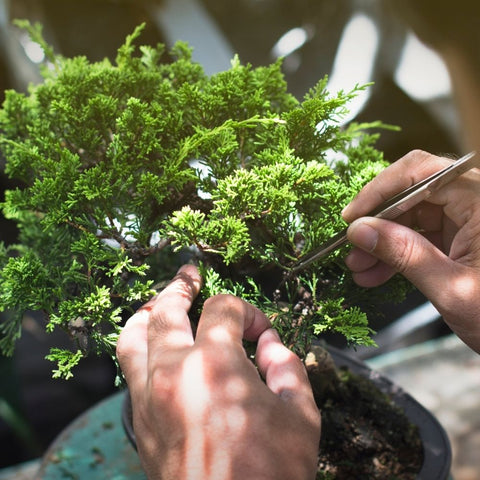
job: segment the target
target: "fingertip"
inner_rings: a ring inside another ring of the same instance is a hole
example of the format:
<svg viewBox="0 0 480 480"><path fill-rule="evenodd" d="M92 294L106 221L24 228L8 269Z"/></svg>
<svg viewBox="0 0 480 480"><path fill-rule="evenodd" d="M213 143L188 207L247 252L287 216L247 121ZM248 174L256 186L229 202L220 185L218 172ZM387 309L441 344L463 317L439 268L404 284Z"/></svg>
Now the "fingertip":
<svg viewBox="0 0 480 480"><path fill-rule="evenodd" d="M341 212L341 217L342 215L343 220L349 223L353 220L352 213L353 208L352 205L353 199L352 202L351 202L345 206Z"/></svg>
<svg viewBox="0 0 480 480"><path fill-rule="evenodd" d="M292 353L283 344L277 331L273 328L269 328L262 333L258 338L256 357L257 364L261 372L264 377L272 361L280 361L280 359L284 360L285 354Z"/></svg>
<svg viewBox="0 0 480 480"><path fill-rule="evenodd" d="M347 267L354 273L363 271L372 267L378 262L377 258L369 253L359 248L355 247L348 253L344 260Z"/></svg>
<svg viewBox="0 0 480 480"><path fill-rule="evenodd" d="M271 330L271 323L269 319L262 311L255 307L247 303L247 308L251 309L250 316L250 324L245 326L243 337L249 341L257 341L261 335L267 331ZM273 331L275 334L276 332L274 329ZM280 340L278 336L277 333L278 340Z"/></svg>
<svg viewBox="0 0 480 480"><path fill-rule="evenodd" d="M352 224L348 227L347 234L348 239L356 246L367 252L373 252L377 245L379 237L378 231L364 218L360 218L352 222Z"/></svg>
<svg viewBox="0 0 480 480"><path fill-rule="evenodd" d="M379 261L372 267L363 271L353 272L352 275L354 282L361 287L368 288L376 287L386 282L395 274L395 270L390 266L384 263Z"/></svg>
<svg viewBox="0 0 480 480"><path fill-rule="evenodd" d="M178 270L174 280L179 277L189 282L190 285L195 295L199 292L203 284L203 280L200 274L199 270L195 265L191 264L183 264Z"/></svg>
<svg viewBox="0 0 480 480"><path fill-rule="evenodd" d="M188 303L191 303L198 294L202 286L202 278L196 266L189 264L187 264L180 267L174 277L169 283L168 285L141 308L145 308L152 309L162 302L171 301L179 302L184 300Z"/></svg>

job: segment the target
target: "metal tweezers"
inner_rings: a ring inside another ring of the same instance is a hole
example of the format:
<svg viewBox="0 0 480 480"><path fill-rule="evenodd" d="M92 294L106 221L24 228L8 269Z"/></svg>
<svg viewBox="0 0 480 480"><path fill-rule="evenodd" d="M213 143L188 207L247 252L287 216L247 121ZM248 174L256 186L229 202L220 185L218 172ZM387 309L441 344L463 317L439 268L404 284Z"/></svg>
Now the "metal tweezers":
<svg viewBox="0 0 480 480"><path fill-rule="evenodd" d="M476 156L476 152L471 152L446 167L399 193L390 199L382 203L365 216L376 217L391 220L396 218L407 211L456 178L474 167L480 167L480 158ZM318 260L347 243L347 228L336 234L323 244L297 260L291 270L295 272L301 270L309 264Z"/></svg>

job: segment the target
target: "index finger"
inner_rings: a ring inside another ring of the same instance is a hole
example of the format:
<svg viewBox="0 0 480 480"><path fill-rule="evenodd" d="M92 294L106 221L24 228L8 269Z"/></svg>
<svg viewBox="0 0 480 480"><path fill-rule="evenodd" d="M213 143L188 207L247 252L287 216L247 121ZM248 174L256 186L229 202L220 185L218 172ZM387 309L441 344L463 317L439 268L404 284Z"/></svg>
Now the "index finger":
<svg viewBox="0 0 480 480"><path fill-rule="evenodd" d="M369 214L373 209L383 202L391 198L398 193L435 173L450 163L448 159L436 156L424 151L414 150L395 162L384 170L363 188L344 210L342 213L343 219L349 223L356 219Z"/></svg>
<svg viewBox="0 0 480 480"><path fill-rule="evenodd" d="M135 314L127 320L117 343L117 356L123 372L129 385L133 382L139 384L146 383L148 362L162 346L181 343L188 344L193 342L191 330L187 312L200 287L201 279L197 269L191 265L180 267L177 275L163 291L137 310Z"/></svg>
<svg viewBox="0 0 480 480"><path fill-rule="evenodd" d="M184 265L178 271L175 277L167 287L149 302L141 308L149 310L148 337L148 345L149 355L166 348L189 346L193 345L193 336L188 312L201 287L201 277L196 267L192 265Z"/></svg>

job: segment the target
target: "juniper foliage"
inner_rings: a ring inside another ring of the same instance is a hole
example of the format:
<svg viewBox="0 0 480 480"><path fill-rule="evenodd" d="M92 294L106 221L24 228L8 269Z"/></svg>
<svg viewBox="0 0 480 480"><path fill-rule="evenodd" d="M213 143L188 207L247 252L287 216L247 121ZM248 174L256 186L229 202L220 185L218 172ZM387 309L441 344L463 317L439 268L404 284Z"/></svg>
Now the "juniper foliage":
<svg viewBox="0 0 480 480"><path fill-rule="evenodd" d="M41 27L21 23L46 51L48 63L42 68L44 83L30 87L28 94L8 91L0 113L1 147L6 159L6 173L22 185L6 193L3 215L16 221L20 231L18 244L0 247L0 309L9 312L2 324L0 346L4 354L11 354L21 331L21 317L26 310L43 310L48 331L63 327L75 341L72 351L53 348L48 358L58 364L53 376L69 378L75 365L89 352L107 352L115 357L115 345L123 320L152 294L155 282L170 277L181 262L191 258L200 264L205 280L201 298L225 291L239 295L266 311L285 341L299 353L304 352L313 336L329 331L341 332L351 343L372 344L366 313L356 306L361 300L376 304L375 295L355 287L343 264L344 249L295 275L289 270L300 254L308 252L344 226L339 212L361 187L386 166L382 153L374 148L377 134L368 133L381 124L339 126L350 100L365 87L359 85L350 92L328 93L324 77L300 102L289 93L281 71L281 61L257 69L234 58L229 70L208 77L192 59L190 47L180 41L168 53L163 45L136 47L143 26L138 27L118 50L116 61L89 62L86 57L64 58L55 54L42 38ZM405 288L399 281L379 294L401 296Z"/></svg>

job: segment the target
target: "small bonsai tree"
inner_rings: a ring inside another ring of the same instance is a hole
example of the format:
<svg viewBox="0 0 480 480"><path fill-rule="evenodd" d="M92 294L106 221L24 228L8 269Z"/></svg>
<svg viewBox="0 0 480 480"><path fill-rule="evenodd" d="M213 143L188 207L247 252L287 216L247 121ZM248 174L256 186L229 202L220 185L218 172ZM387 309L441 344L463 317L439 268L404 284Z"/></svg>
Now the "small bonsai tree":
<svg viewBox="0 0 480 480"><path fill-rule="evenodd" d="M288 93L279 61L267 67L254 68L234 58L230 69L207 78L199 64L193 63L189 46L179 42L167 53L163 45L135 47L142 28L138 27L119 49L116 61L89 62L85 57L65 58L55 54L42 38L41 27L19 22L45 50L44 83L30 87L28 94L8 91L0 114L1 146L6 159L6 173L21 185L7 192L2 206L5 217L15 220L19 229L18 244L0 247L0 309L8 312L1 326L0 348L10 355L21 332L21 317L26 310L44 311L47 332L62 327L75 341L71 350L53 348L48 358L56 363L54 377L70 378L73 368L87 352L108 352L115 358L115 344L124 319L155 292L156 283L171 277L180 263L191 260L199 263L205 282L198 308L204 298L223 291L243 297L266 312L286 343L303 355L314 337L327 331L341 332L350 343L373 344L365 310L357 306L376 303L375 295L355 286L342 262L345 248L297 273L290 270L297 260L345 226L339 213L356 192L385 166L382 154L373 147L378 134L367 133L381 124L339 126L349 100L365 87L330 95L326 90L326 77L313 87L301 102ZM379 295L402 295L404 284L397 282Z"/></svg>

